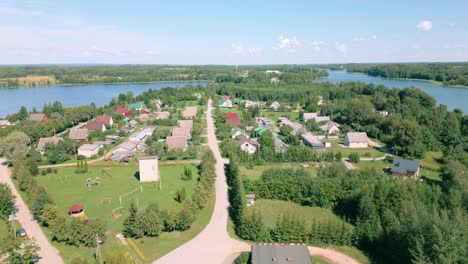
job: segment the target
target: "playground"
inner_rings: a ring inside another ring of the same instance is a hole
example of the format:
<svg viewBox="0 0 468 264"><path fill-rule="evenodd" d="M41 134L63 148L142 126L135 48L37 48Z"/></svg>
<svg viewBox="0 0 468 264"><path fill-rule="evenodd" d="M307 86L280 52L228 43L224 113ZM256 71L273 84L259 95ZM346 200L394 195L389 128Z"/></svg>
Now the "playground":
<svg viewBox="0 0 468 264"><path fill-rule="evenodd" d="M66 215L69 207L73 204L82 204L86 209L86 216L89 218L99 218L106 221L108 229L113 232L117 233L121 231L123 221L125 218L125 212L132 200L136 201L139 207L144 208L149 204L156 201L162 209L176 208L181 205L174 198L177 190L185 187L188 196L190 196L195 185L198 177L194 177L189 181L183 181L180 176L184 170L184 166L188 166L192 169L194 176L198 174L197 168L193 165L177 165L159 166L162 182L140 183L138 179L138 165L128 165L107 167L99 166L89 166L88 173L76 174L73 167L59 169L57 174L50 174L37 177L38 183L45 188L56 204L60 212Z"/></svg>

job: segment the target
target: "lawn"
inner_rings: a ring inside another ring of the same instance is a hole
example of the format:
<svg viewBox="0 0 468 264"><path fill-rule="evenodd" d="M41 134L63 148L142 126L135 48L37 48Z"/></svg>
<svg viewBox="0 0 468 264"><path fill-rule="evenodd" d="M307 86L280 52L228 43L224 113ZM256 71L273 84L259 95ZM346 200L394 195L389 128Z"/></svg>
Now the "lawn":
<svg viewBox="0 0 468 264"><path fill-rule="evenodd" d="M276 122L278 121L279 117L286 117L293 121L299 121L299 112L285 112L267 111L261 111L260 116L269 118Z"/></svg>
<svg viewBox="0 0 468 264"><path fill-rule="evenodd" d="M354 164L360 169L375 169L380 172L384 173L384 169L388 169L391 168L392 164L384 160L373 160L371 161L361 161L357 164Z"/></svg>
<svg viewBox="0 0 468 264"><path fill-rule="evenodd" d="M315 168L314 163L309 163L305 162L305 163L296 163L270 164L259 166L255 166L251 169L244 166L240 166L240 173L241 175L245 175L247 177L251 180L257 180L265 170L273 168L293 168L297 169L299 168L303 168L313 176L316 176L317 172L317 168ZM308 164L308 167L303 167L304 164Z"/></svg>
<svg viewBox="0 0 468 264"><path fill-rule="evenodd" d="M385 153L372 147L366 148L354 148L344 147L339 144L343 142L343 138L339 138L341 139L333 140L329 140L327 141L331 142L331 147L326 149L326 150L339 151L342 153L343 157L348 157L350 153L354 152L359 154L361 158L362 157L371 158L384 157Z"/></svg>
<svg viewBox="0 0 468 264"><path fill-rule="evenodd" d="M440 160L442 158L443 154L442 152L426 152L423 159L420 162L421 166L429 169L435 171L439 169L441 165Z"/></svg>
<svg viewBox="0 0 468 264"><path fill-rule="evenodd" d="M137 178L138 167L134 165L115 165L111 167L95 166L90 165L88 174L74 174L75 167L59 169L57 175L53 174L37 177L38 183L46 189L56 204L61 213L66 214L68 207L75 203L84 204L86 215L90 218L99 218L106 221L108 230L106 243L102 247L103 254L110 251L121 251L125 249L115 237L117 233L121 232L124 216L118 219L112 219L112 210L120 206L119 196L130 192L135 191L122 200L122 207L128 207L133 198L137 201L140 208L145 208L150 202L157 202L161 209L177 208L181 205L174 199L176 190L186 187L187 196L191 195L198 178L196 168L193 164L184 165L178 164L176 165L160 165L159 169L162 180L162 190L159 189L159 183L140 183ZM187 241L200 232L209 221L214 204L212 200L209 205L197 215L197 219L194 223L192 228L184 232L163 233L159 238L147 238L135 242L145 256L144 262L152 261ZM67 262L77 255L93 262L93 249L72 247L54 242ZM185 166L189 166L195 174L191 181L184 181L179 178ZM101 176L101 183L99 187L93 187L92 191L87 191L86 178L93 178ZM46 233L50 236L50 230L44 229ZM140 186L144 187L143 192L139 191ZM108 173L103 174L103 170Z"/></svg>

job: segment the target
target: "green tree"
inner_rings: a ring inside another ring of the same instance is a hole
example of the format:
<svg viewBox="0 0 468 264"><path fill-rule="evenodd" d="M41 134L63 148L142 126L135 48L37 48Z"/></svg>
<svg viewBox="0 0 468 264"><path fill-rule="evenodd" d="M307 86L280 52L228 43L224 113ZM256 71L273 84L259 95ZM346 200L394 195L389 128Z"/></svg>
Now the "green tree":
<svg viewBox="0 0 468 264"><path fill-rule="evenodd" d="M7 220L9 215L13 213L14 203L14 196L11 191L8 185L1 183L0 186L0 219Z"/></svg>

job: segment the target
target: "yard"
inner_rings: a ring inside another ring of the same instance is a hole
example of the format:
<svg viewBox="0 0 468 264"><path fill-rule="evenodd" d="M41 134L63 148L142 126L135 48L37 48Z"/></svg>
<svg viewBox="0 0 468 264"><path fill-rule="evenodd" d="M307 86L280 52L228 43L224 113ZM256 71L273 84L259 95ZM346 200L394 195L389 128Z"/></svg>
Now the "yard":
<svg viewBox="0 0 468 264"><path fill-rule="evenodd" d="M120 207L119 195L129 194L122 201L122 206L127 208L134 198L140 208L144 208L152 202L157 202L162 210L181 206L174 198L177 190L185 187L189 197L197 181L197 168L191 164L184 165L178 164L175 165L160 165L159 169L162 180L162 189L159 189L159 183L140 183L137 178L138 167L134 165L115 165L111 167L97 166L89 166L89 172L85 174L75 174L74 167L59 169L57 175L51 174L37 177L38 183L46 189L56 204L61 213L66 214L68 207L76 203L84 205L86 215L90 218L98 218L106 221L108 230L107 239L102 248L103 255L110 251L121 251L125 249L114 236L122 231L122 224L126 216L125 214L118 219L113 219L112 215L113 209ZM209 205L197 215L197 219L193 224L192 228L184 232L163 233L159 238L148 238L134 241L145 257L144 262L150 262L161 256L192 238L203 229L209 221L213 206L213 200ZM93 262L93 248L79 248L53 243L60 251L66 262L77 256L87 259L89 262ZM179 178L185 166L189 166L195 175L191 181L184 181ZM95 177L101 177L100 186L93 186L91 190L87 190L86 181L89 178L95 179ZM137 256L133 250L127 248L133 256ZM50 235L50 230L44 229L46 233ZM140 186L144 187L142 193Z"/></svg>
<svg viewBox="0 0 468 264"><path fill-rule="evenodd" d="M374 158L382 157L386 154L385 153L379 150L372 147L366 148L350 148L339 144L343 142L343 138L340 138L336 140L327 140L332 143L330 148L326 148L326 150L339 151L342 153L343 157L348 157L350 153L357 153L361 156L359 157Z"/></svg>
<svg viewBox="0 0 468 264"><path fill-rule="evenodd" d="M293 121L299 121L299 112L285 112L267 111L261 111L260 116L262 117L266 117L273 120L275 122L277 122L280 116L281 117L286 117Z"/></svg>
<svg viewBox="0 0 468 264"><path fill-rule="evenodd" d="M270 164L259 166L255 166L251 169L244 166L240 166L240 175L244 175L251 180L255 180L259 179L261 175L265 170L273 168L294 168L296 169L303 168L313 176L316 176L317 172L317 168L313 165L316 163L310 163L304 162L306 163L296 163ZM305 164L309 166L304 167Z"/></svg>

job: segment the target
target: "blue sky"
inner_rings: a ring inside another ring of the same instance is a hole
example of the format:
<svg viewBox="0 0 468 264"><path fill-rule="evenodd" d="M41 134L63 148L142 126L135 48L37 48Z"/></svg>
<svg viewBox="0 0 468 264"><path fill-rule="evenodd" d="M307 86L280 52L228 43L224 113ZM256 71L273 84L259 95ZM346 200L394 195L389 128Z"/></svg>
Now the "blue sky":
<svg viewBox="0 0 468 264"><path fill-rule="evenodd" d="M127 63L160 64L251 64L377 62L448 61L468 61L468 1L449 0L403 1L355 0L331 1L240 1L114 1L11 0L0 0L0 64L59 63Z"/></svg>

